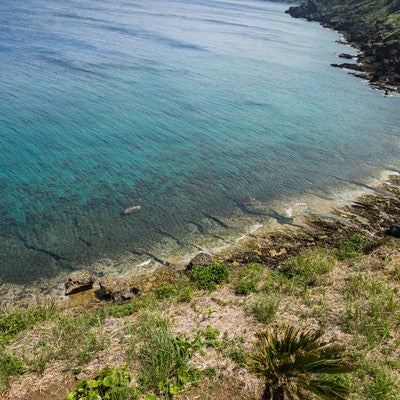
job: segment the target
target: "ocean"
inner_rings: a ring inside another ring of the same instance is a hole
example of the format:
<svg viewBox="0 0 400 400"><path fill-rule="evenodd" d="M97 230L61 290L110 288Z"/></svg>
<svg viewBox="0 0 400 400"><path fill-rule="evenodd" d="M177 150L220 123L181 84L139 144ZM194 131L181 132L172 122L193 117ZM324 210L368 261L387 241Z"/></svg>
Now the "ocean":
<svg viewBox="0 0 400 400"><path fill-rule="evenodd" d="M98 273L120 272L151 259L163 261L226 245L254 227L285 217L276 207L311 195L330 199L338 187L362 184L366 178L384 169L399 170L400 97L390 97L343 70L331 67L341 53L357 54L355 50L338 42L339 34L304 20L293 19L284 12L290 5L257 0L71 0L2 0L0 4L0 283L29 284L56 277L81 267L91 268ZM112 265L103 270L99 265Z"/></svg>

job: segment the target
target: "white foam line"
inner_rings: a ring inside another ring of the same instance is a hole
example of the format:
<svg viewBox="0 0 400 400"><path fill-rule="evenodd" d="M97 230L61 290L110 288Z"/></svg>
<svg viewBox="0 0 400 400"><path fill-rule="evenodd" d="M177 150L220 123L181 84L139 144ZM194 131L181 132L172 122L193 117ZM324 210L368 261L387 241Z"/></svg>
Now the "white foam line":
<svg viewBox="0 0 400 400"><path fill-rule="evenodd" d="M152 262L152 258L149 258L149 259L145 261L138 265L140 267L146 266L150 264Z"/></svg>

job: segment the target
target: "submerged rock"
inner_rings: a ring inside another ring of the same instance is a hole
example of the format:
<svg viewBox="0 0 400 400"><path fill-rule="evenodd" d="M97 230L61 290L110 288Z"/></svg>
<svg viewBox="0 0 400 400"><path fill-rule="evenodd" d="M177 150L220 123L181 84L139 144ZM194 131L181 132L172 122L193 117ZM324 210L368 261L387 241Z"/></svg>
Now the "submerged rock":
<svg viewBox="0 0 400 400"><path fill-rule="evenodd" d="M93 285L95 278L91 272L87 270L79 270L75 271L68 276L68 280L65 284L65 294L68 295L72 294L91 289Z"/></svg>
<svg viewBox="0 0 400 400"><path fill-rule="evenodd" d="M140 210L141 208L140 204L135 206L129 207L125 209L122 213L124 215L129 215L135 212Z"/></svg>

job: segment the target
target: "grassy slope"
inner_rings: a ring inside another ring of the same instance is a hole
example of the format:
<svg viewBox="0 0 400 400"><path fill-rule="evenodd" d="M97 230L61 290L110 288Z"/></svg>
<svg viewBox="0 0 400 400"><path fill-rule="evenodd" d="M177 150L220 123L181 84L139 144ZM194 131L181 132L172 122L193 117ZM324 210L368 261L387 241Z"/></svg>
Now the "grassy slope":
<svg viewBox="0 0 400 400"><path fill-rule="evenodd" d="M117 367L125 363L134 377L133 386L141 385L139 398L143 399L145 394L154 393L157 382L166 379L167 384L180 389L175 399L260 399L263 383L247 371L246 357L254 341L254 333L268 325L277 326L288 323L307 328L325 328L327 338L344 345L355 354L359 364L358 370L343 379L353 390L352 399L397 400L399 392L400 312L399 294L400 288L400 261L399 240L393 239L372 246L356 235L349 241L343 241L334 249L313 249L284 261L278 269L255 263L239 266L231 271L231 280L211 292L198 289L193 282L184 281L172 286L168 285L154 295L140 297L122 305L103 305L97 310L79 312L69 309L60 309L51 304L36 306L24 311L13 310L3 311L0 323L3 342L3 357L0 363L0 389L5 399L65 399L66 392L75 386L74 374L83 372L89 378L95 377L99 370L108 365ZM155 373L157 365L162 365L160 377ZM175 351L177 342L180 350Z"/></svg>

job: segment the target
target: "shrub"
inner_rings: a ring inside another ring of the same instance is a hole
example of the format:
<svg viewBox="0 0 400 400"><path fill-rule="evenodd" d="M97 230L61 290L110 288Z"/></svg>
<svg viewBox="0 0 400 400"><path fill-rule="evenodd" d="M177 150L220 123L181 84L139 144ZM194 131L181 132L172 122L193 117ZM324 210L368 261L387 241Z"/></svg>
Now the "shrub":
<svg viewBox="0 0 400 400"><path fill-rule="evenodd" d="M270 329L257 333L257 340L249 357L249 365L250 371L254 372L264 379L265 385L263 399L305 399L318 398L343 400L349 397L350 391L349 385L339 380L328 379L328 375L333 376L349 372L355 369L344 348L335 345L331 342L321 341L323 331L302 330L291 326L284 326L280 329Z"/></svg>
<svg viewBox="0 0 400 400"><path fill-rule="evenodd" d="M182 289L179 294L177 300L182 303L189 303L193 298L193 289L190 287L185 287L187 288L182 288Z"/></svg>
<svg viewBox="0 0 400 400"><path fill-rule="evenodd" d="M256 291L257 282L255 281L239 281L235 286L235 294L240 295L247 295L251 293Z"/></svg>
<svg viewBox="0 0 400 400"><path fill-rule="evenodd" d="M173 297L176 293L176 288L174 285L170 284L164 284L156 290L156 295L157 299L162 299L169 298Z"/></svg>
<svg viewBox="0 0 400 400"><path fill-rule="evenodd" d="M190 279L195 283L198 288L211 291L216 289L219 284L229 281L229 270L224 266L215 262L210 265L206 266L195 265L187 273Z"/></svg>

